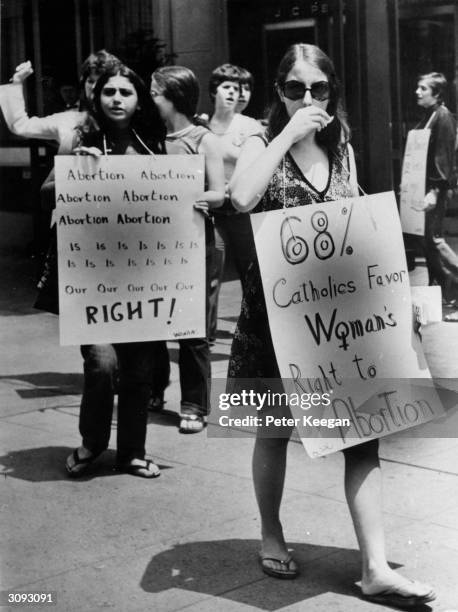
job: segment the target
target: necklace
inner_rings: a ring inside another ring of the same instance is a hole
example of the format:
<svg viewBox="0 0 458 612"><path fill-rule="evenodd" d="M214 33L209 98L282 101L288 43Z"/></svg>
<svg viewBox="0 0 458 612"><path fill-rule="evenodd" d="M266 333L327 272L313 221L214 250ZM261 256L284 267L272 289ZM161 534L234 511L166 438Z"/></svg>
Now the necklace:
<svg viewBox="0 0 458 612"><path fill-rule="evenodd" d="M148 153L154 157L156 157L154 153L145 143L137 133L134 128L129 129L135 138L143 147ZM104 151L103 152L105 156L109 153L113 151L113 149L107 147L107 142L105 132L103 135L103 147Z"/></svg>

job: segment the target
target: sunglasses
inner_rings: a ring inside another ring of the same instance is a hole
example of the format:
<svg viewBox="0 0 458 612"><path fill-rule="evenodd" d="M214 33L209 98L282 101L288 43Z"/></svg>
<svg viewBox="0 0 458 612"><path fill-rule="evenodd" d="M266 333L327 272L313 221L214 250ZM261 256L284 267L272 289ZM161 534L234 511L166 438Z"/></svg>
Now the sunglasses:
<svg viewBox="0 0 458 612"><path fill-rule="evenodd" d="M330 84L326 81L319 81L312 84L311 87L306 87L304 83L294 80L286 81L283 87L283 93L286 98L294 101L304 98L306 91L310 91L312 98L318 101L324 101L329 99L330 95Z"/></svg>

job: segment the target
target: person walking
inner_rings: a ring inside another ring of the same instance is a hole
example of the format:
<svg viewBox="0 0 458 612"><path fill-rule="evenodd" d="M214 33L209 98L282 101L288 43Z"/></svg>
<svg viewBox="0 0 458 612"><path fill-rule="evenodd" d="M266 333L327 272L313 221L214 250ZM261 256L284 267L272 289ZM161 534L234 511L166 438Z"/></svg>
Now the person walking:
<svg viewBox="0 0 458 612"><path fill-rule="evenodd" d="M415 129L429 129L431 133L428 146L426 171L425 194L423 210L425 211L425 232L423 242L423 247L428 271L429 285L437 284L441 286L443 299L445 304L450 304L455 296L449 274L444 266L434 239L443 237L443 223L446 211L447 199L447 191L453 187L456 179L455 162L456 121L444 103L444 98L447 86L447 82L443 74L436 72L432 72L419 76L416 92L417 104L423 111L423 117Z"/></svg>
<svg viewBox="0 0 458 612"><path fill-rule="evenodd" d="M314 45L296 44L289 48L279 64L276 80L276 96L272 106L266 135L249 139L240 155L235 174L229 186L232 201L237 210L248 212L268 211L336 200L357 195L357 182L353 151L348 141L349 133L341 103L339 85L332 62L324 52ZM345 450L345 491L362 557L362 595L368 600L387 605L413 606L432 601L436 595L430 586L412 582L393 571L386 560L382 513L381 478L377 439ZM279 516L286 466L287 444L293 429L285 428L284 437L264 437L259 429L256 438L253 459L253 480L262 523L262 545L259 560L262 571L267 575L283 579L295 578L299 572L297 564L289 554ZM244 299L231 350L228 375L234 385L237 378L281 379L272 342L258 264L256 259L248 270ZM276 408L276 417L292 416L284 405Z"/></svg>
<svg viewBox="0 0 458 612"><path fill-rule="evenodd" d="M214 245L214 229L208 213L223 204L225 190L223 163L216 138L207 128L195 123L196 112L199 96L199 86L196 76L190 69L180 66L171 66L158 69L152 74L151 94L167 127L166 148L168 154L202 154L205 159L205 191L194 206L205 216L206 258L206 315L208 318L209 277L209 266ZM205 337L179 340L179 371L181 394L180 417L180 433L198 433L204 428L208 412L208 390L211 376L209 340ZM165 380L163 373L153 377L153 397L163 397L163 389L157 390L157 383L154 378ZM169 370L168 353L166 348L156 368Z"/></svg>
<svg viewBox="0 0 458 612"><path fill-rule="evenodd" d="M151 478L159 476L160 469L153 461L145 459L145 445L147 429L147 409L150 396L151 373L155 363L155 341L127 343L88 345L80 346L84 362L84 386L80 411L79 428L83 443L67 458L66 467L69 476L78 477L86 473L101 453L108 447L114 403L115 384L118 392L117 449L116 466L118 470L140 477ZM73 142L75 153L97 155L150 155L164 153L165 127L144 83L136 73L123 65L106 72L98 79L93 92L93 106L85 121L77 131Z"/></svg>
<svg viewBox="0 0 458 612"><path fill-rule="evenodd" d="M260 133L263 127L255 120L236 111L241 87L239 67L229 64L224 64L213 70L209 83L209 89L213 104L213 113L208 124L211 131L216 135L223 158L226 185L231 178L242 147L249 136ZM226 255L231 254L243 289L245 285L246 272L251 259L253 244L251 226L248 215L234 210L227 193L223 206L214 211L215 237L215 249L212 267L210 295L209 337L212 342L216 339L218 298L223 275Z"/></svg>

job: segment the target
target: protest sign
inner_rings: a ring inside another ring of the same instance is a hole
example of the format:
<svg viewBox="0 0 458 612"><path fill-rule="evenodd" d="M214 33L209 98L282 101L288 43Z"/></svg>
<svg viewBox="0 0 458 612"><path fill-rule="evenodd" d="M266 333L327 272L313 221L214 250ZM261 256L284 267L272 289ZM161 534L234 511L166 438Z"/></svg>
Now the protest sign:
<svg viewBox="0 0 458 612"><path fill-rule="evenodd" d="M289 405L300 436L310 456L322 455L425 422L443 413L418 339L413 330L411 297L401 229L394 193L383 193L374 195L256 214L251 217L275 353L285 389L290 395L317 393L328 398L317 406ZM314 425L304 416L319 419Z"/></svg>
<svg viewBox="0 0 458 612"><path fill-rule="evenodd" d="M423 236L425 229L425 213L421 209L424 204L427 156L430 134L430 129L409 130L404 156L402 170L401 187L400 212L402 228L403 232L411 234Z"/></svg>
<svg viewBox="0 0 458 612"><path fill-rule="evenodd" d="M55 157L56 179L56 218L58 237L60 327L61 344L93 344L175 339L205 336L205 241L203 216L192 207L204 189L204 165L202 156L159 155L155 156L103 156L96 159L90 156L59 156Z"/></svg>

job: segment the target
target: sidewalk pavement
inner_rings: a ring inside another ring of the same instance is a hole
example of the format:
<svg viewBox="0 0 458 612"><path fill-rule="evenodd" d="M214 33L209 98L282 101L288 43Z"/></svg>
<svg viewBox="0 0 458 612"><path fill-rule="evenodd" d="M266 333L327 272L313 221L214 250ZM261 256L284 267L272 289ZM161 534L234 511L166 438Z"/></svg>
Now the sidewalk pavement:
<svg viewBox="0 0 458 612"><path fill-rule="evenodd" d="M2 340L0 462L4 469L1 481L2 575L0 589L31 593L53 592L57 605L40 607L61 612L91 612L108 609L118 612L215 612L252 611L365 612L389 609L362 601L356 583L360 576L359 554L343 492L343 459L340 453L311 461L298 440L290 444L282 516L286 537L303 573L298 580L285 582L263 576L256 563L260 525L252 487L250 468L253 438L209 438L206 433L182 436L177 432L179 397L175 344L170 344L173 366L164 413L151 415L146 450L162 467L162 477L153 481L112 473L114 434L110 448L100 459L100 469L80 480L69 480L64 471L64 459L79 444L78 418L83 366L77 347L58 347L57 317L32 310L34 274L30 260L5 255L0 258L0 270L5 286L0 301L0 333ZM456 438L415 438L399 434L382 440L381 451L384 480L384 512L390 563L406 575L435 585L438 600L421 610L439 612L458 610L458 443ZM434 376L449 378L452 388L458 380L458 325L438 323L424 330L424 347ZM240 301L240 287L236 280L222 285L219 331L212 358L213 377L224 377ZM425 268L418 268L411 274L414 284L424 282ZM2 609L22 609L16 605Z"/></svg>

